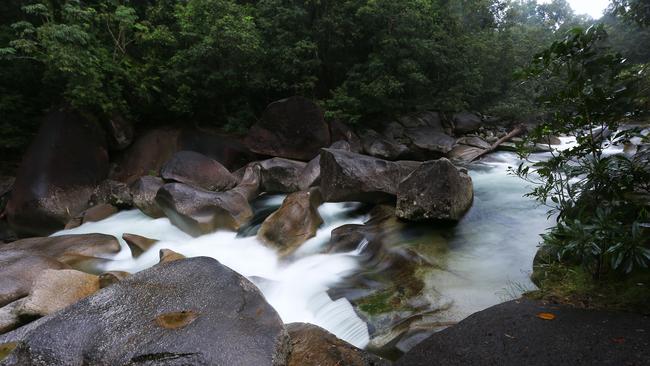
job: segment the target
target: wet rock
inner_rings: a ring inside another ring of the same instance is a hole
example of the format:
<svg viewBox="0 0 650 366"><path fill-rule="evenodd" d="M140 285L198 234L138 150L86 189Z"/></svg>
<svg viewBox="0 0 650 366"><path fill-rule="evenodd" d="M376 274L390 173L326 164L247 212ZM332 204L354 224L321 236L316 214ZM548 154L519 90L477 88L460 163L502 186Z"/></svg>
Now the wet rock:
<svg viewBox="0 0 650 366"><path fill-rule="evenodd" d="M359 137L350 127L343 123L337 120L330 121L330 129L331 141L335 142L338 141L346 141L349 145L352 152L360 153L363 149L361 141Z"/></svg>
<svg viewBox="0 0 650 366"><path fill-rule="evenodd" d="M17 252L28 253L34 255L43 255L51 257L64 262L75 259L79 256L88 257L100 257L109 254L115 254L119 252L121 247L118 240L114 237L110 235L100 234L79 234L77 235L66 235L47 237L40 237L24 239L6 244L0 247L0 259L6 253Z"/></svg>
<svg viewBox="0 0 650 366"><path fill-rule="evenodd" d="M199 153L188 151L180 151L172 156L170 160L165 163L161 169L160 174L163 179L188 184L212 191L225 191L234 187L237 183L237 179L222 165L216 161Z"/></svg>
<svg viewBox="0 0 650 366"><path fill-rule="evenodd" d="M237 230L245 224L254 216L247 198L233 189L226 192L212 192L180 183L170 183L162 186L156 196L156 202L173 224L194 237L220 229Z"/></svg>
<svg viewBox="0 0 650 366"><path fill-rule="evenodd" d="M134 132L132 123L119 114L115 114L105 121L104 126L107 133L109 147L114 150L122 150L128 147L133 142Z"/></svg>
<svg viewBox="0 0 650 366"><path fill-rule="evenodd" d="M433 161L424 162L399 184L397 199L396 215L401 218L414 221L427 220L449 220L458 221L471 206L473 199L473 188L471 179L467 173L459 170L447 159L441 159Z"/></svg>
<svg viewBox="0 0 650 366"><path fill-rule="evenodd" d="M17 311L20 307L24 301L24 299L20 299L2 307L0 307L0 335L15 329L22 325L25 322L20 319ZM3 349L2 350L3 345L0 343L0 362L4 358L2 353Z"/></svg>
<svg viewBox="0 0 650 366"><path fill-rule="evenodd" d="M178 141L179 131L174 129L155 129L149 131L138 139L127 149L123 152L111 174L110 178L128 184L132 183L141 177L149 175L157 175L164 163L170 159L173 154L179 150Z"/></svg>
<svg viewBox="0 0 650 366"><path fill-rule="evenodd" d="M393 162L341 150L331 149L322 149L321 156L321 190L325 202L341 202L354 201L372 203L391 202L397 193L399 182L414 170L421 163L405 161Z"/></svg>
<svg viewBox="0 0 650 366"><path fill-rule="evenodd" d="M142 236L134 234L124 233L121 238L126 242L130 249L133 257L136 258L149 249L159 241Z"/></svg>
<svg viewBox="0 0 650 366"><path fill-rule="evenodd" d="M230 136L213 133L209 131L190 129L184 129L180 134L178 138L178 147L179 151L194 151L210 158L216 161L232 172L245 166L249 163L254 161L259 160L258 156L249 150L242 142Z"/></svg>
<svg viewBox="0 0 650 366"><path fill-rule="evenodd" d="M99 274L99 284L100 288L104 288L109 286L122 280L129 276L130 274L129 272L121 271L111 271L107 272Z"/></svg>
<svg viewBox="0 0 650 366"><path fill-rule="evenodd" d="M27 252L16 250L3 250L0 253L0 308L23 297L27 296L32 287L34 281L39 275L43 271L50 269L65 269L70 267L65 264L50 257L42 255L31 255Z"/></svg>
<svg viewBox="0 0 650 366"><path fill-rule="evenodd" d="M373 130L369 129L362 133L361 137L364 150L368 155L388 160L396 160L408 153L408 147L395 141L389 139Z"/></svg>
<svg viewBox="0 0 650 366"><path fill-rule="evenodd" d="M418 127L406 129L404 134L410 141L411 156L413 156L423 160L442 157L451 151L456 143L455 139L449 136L435 128L429 127Z"/></svg>
<svg viewBox="0 0 650 366"><path fill-rule="evenodd" d="M407 128L412 128L427 127L432 128L440 132L444 132L445 128L441 117L438 112L430 111L425 111L404 116L399 118L399 123L403 126Z"/></svg>
<svg viewBox="0 0 650 366"><path fill-rule="evenodd" d="M269 193L289 193L299 191L299 182L301 175L308 164L298 161L281 158L273 158L256 163L260 167L262 191Z"/></svg>
<svg viewBox="0 0 650 366"><path fill-rule="evenodd" d="M65 229L71 229L79 226L87 222L96 222L105 219L118 212L118 210L115 206L108 204L99 204L88 209L76 217L66 224Z"/></svg>
<svg viewBox="0 0 650 366"><path fill-rule="evenodd" d="M168 249L161 249L159 252L159 263L165 263L174 261L187 258L185 256L172 250Z"/></svg>
<svg viewBox="0 0 650 366"><path fill-rule="evenodd" d="M482 122L481 117L474 113L469 112L465 111L453 115L454 131L457 135L460 134L464 134L473 132L477 130L481 127Z"/></svg>
<svg viewBox="0 0 650 366"><path fill-rule="evenodd" d="M49 315L67 307L92 294L98 291L100 287L99 282L100 277L71 269L63 269L59 270L42 270L35 280L28 296L22 304L15 311L19 317L39 317Z"/></svg>
<svg viewBox="0 0 650 366"><path fill-rule="evenodd" d="M289 334L292 351L288 360L287 366L336 366L340 365L353 366L389 366L389 362L351 345L339 339L334 335L319 327L311 324L301 323L292 323L287 325L287 330Z"/></svg>
<svg viewBox="0 0 650 366"><path fill-rule="evenodd" d="M90 202L92 205L109 204L119 208L131 208L133 205L133 198L129 187L127 184L109 179L102 182L95 188L91 197Z"/></svg>
<svg viewBox="0 0 650 366"><path fill-rule="evenodd" d="M153 218L157 218L164 217L164 213L155 200L156 195L159 189L163 186L164 182L161 178L150 176L143 176L135 181L130 187L133 198L133 205L139 209L145 214Z"/></svg>
<svg viewBox="0 0 650 366"><path fill-rule="evenodd" d="M330 142L329 126L325 123L322 110L317 104L303 97L295 96L269 104L263 114L261 120L252 127L246 139L246 143L252 151L260 154L306 161L313 159L318 153L320 148L328 146Z"/></svg>
<svg viewBox="0 0 650 366"><path fill-rule="evenodd" d="M5 210L9 224L21 235L48 235L57 230L61 230L69 220L88 208L90 197L96 185L106 178L109 168L107 147L101 127L96 123L68 110L57 110L47 114L37 134L26 153L18 170L15 183Z"/></svg>
<svg viewBox="0 0 650 366"><path fill-rule="evenodd" d="M286 255L296 250L302 243L315 236L318 228L323 222L318 212L318 207L321 203L320 193L317 189L309 191L305 191L293 193L287 196L283 202L281 207L267 218L262 224L258 232L258 238L265 243L273 247L277 248L282 255Z"/></svg>
<svg viewBox="0 0 650 366"><path fill-rule="evenodd" d="M59 312L30 324L28 329L17 331L0 336L0 343L20 342L4 361L5 366L31 364L64 365L131 365L142 364L155 365L260 365L277 366L285 364L289 351L288 337L281 320L256 287L245 278L210 258L199 257L160 264L131 276Z"/></svg>

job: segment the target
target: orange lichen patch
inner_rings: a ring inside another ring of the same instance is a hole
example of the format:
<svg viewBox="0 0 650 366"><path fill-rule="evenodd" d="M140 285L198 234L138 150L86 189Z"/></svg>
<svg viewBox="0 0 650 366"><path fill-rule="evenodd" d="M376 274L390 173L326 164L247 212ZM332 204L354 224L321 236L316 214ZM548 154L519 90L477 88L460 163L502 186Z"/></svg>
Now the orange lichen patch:
<svg viewBox="0 0 650 366"><path fill-rule="evenodd" d="M555 315L551 313L542 312L537 314L537 317L544 320L554 320L556 316Z"/></svg>
<svg viewBox="0 0 650 366"><path fill-rule="evenodd" d="M6 343L0 344L0 361L4 360L7 356L9 356L18 345L20 343L16 342L8 342L10 343Z"/></svg>
<svg viewBox="0 0 650 366"><path fill-rule="evenodd" d="M156 324L161 327L167 329L177 329L182 328L189 325L199 317L198 313L191 311L182 311L180 312L172 312L159 315L155 319Z"/></svg>

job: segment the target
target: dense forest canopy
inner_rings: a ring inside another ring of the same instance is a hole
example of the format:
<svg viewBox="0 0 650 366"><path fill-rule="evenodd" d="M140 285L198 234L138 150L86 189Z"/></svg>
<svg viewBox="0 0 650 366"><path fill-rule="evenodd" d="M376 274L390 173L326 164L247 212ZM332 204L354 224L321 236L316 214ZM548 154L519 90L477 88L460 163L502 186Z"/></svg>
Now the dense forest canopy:
<svg viewBox="0 0 650 366"><path fill-rule="evenodd" d="M356 123L411 111L430 109L446 111L469 109L508 118L529 118L542 112L533 104L536 86L519 81L516 73L530 62L533 55L564 35L571 27L589 25L593 20L574 14L566 0L542 4L529 0L403 0L309 0L305 1L165 0L134 1L124 0L40 0L27 2L10 0L0 3L0 141L5 152L23 149L44 109L63 102L100 119L118 114L142 125L160 124L204 124L240 131L251 125L264 107L273 100L297 94L313 98L325 107L328 117ZM639 46L650 43L650 30L616 15L642 13L634 7L644 7L643 2L619 0L604 19L612 46L637 63L649 62L650 48Z"/></svg>

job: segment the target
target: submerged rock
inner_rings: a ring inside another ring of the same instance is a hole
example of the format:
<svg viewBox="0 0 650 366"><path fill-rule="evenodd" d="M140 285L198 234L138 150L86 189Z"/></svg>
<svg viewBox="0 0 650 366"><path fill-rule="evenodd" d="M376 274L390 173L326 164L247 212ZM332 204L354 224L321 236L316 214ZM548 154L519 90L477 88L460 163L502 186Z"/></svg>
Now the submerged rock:
<svg viewBox="0 0 650 366"><path fill-rule="evenodd" d="M404 161L393 162L341 150L331 149L322 149L321 156L321 189L324 201L329 202L339 202L354 201L372 203L380 203L393 201L398 192L398 183L421 163L416 162Z"/></svg>
<svg viewBox="0 0 650 366"><path fill-rule="evenodd" d="M89 207L89 201L96 185L106 178L109 166L106 139L99 124L85 118L79 114L66 110L56 110L47 115L24 157L17 174L15 183L5 210L9 224L21 235L48 235L63 228L68 221Z"/></svg>
<svg viewBox="0 0 650 366"><path fill-rule="evenodd" d="M181 151L174 154L163 166L160 171L161 177L166 180L170 180L195 186L212 191L225 191L234 187L237 183L237 179L222 165L216 161L199 153L190 151Z"/></svg>
<svg viewBox="0 0 650 366"><path fill-rule="evenodd" d="M318 153L320 148L328 146L330 142L330 134L329 127L325 121L322 109L315 103L303 97L295 96L271 103L264 112L260 121L252 127L246 139L246 143L252 151L265 155L307 161L313 159Z"/></svg>
<svg viewBox="0 0 650 366"><path fill-rule="evenodd" d="M471 206L473 199L473 187L471 179L465 171L459 171L447 158L433 161L424 162L399 184L397 199L396 215L401 218L414 221L427 220L449 220L458 221Z"/></svg>
<svg viewBox="0 0 650 366"><path fill-rule="evenodd" d="M315 236L318 228L323 222L318 212L318 207L321 202L320 192L316 188L315 190L298 192L288 195L283 202L281 207L267 218L262 224L258 232L258 236L263 242L276 248L281 254L286 255L296 250L299 246L310 238Z"/></svg>
<svg viewBox="0 0 650 366"><path fill-rule="evenodd" d="M339 365L354 366L387 366L391 363L365 351L355 347L339 339L334 335L315 325L303 323L292 323L287 325L292 350L286 366L335 366Z"/></svg>
<svg viewBox="0 0 650 366"><path fill-rule="evenodd" d="M281 320L256 287L245 278L210 258L199 257L160 264L128 277L57 313L39 320L22 329L0 336L0 345L17 341L17 346L8 353L3 366L34 364L55 366L74 365L240 365L279 366L285 364L289 353L288 336Z"/></svg>

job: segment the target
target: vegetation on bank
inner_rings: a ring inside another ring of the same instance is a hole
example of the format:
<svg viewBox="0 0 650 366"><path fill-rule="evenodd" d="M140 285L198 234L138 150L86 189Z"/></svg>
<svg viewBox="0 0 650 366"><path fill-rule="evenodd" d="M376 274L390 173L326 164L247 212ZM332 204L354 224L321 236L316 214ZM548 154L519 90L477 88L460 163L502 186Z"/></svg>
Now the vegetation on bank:
<svg viewBox="0 0 650 366"><path fill-rule="evenodd" d="M638 121L648 114L650 91L647 66L630 63L620 54L607 47L607 33L603 25L571 31L563 40L557 41L537 56L529 71L532 78L541 80L549 86L541 94L541 101L549 106L552 115L528 136L532 141L559 135L575 136L576 144L569 149L554 153L550 159L527 166L523 164L513 172L535 185L529 196L550 207L549 216L556 215L556 225L543 235L542 247L535 261L533 279L541 289L530 296L590 307L647 312L650 296L647 287L650 283L650 161L649 136L640 131L649 126L635 127L623 123ZM625 154L608 154L606 148L614 143L627 145L633 150ZM647 24L645 19L629 12L624 13L642 25Z"/></svg>

